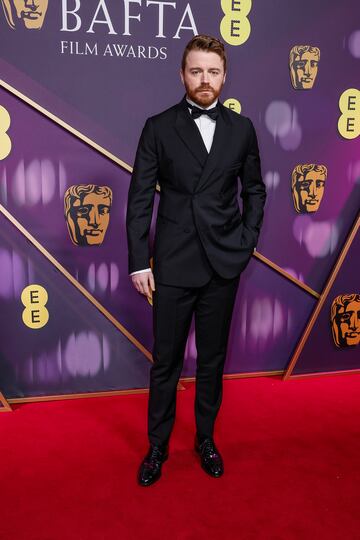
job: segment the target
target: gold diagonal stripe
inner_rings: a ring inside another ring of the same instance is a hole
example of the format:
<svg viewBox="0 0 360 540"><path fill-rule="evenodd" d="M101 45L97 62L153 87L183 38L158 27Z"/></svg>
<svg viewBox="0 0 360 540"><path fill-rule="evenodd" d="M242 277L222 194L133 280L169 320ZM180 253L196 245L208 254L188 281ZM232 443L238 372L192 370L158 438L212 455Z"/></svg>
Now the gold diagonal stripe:
<svg viewBox="0 0 360 540"><path fill-rule="evenodd" d="M10 93L14 95L33 108L48 118L52 121L68 131L73 135L126 170L131 173L133 169L131 166L97 143L58 117L12 86L1 79L0 80L0 86L1 86ZM253 255L287 279L291 281L307 292L318 298L320 294L292 276L275 263L258 252ZM160 191L158 184L156 189Z"/></svg>
<svg viewBox="0 0 360 540"><path fill-rule="evenodd" d="M272 371L266 371L250 372L232 373L228 374L224 373L223 376L223 380L227 380L245 378L267 377L283 375L284 370L274 370ZM197 381L195 376L180 377L180 382L184 383L191 382L191 383Z"/></svg>
<svg viewBox="0 0 360 540"><path fill-rule="evenodd" d="M290 378L291 380L296 379L304 379L309 378L330 376L349 375L360 374L360 369L350 369L348 370L329 371L321 372L313 372L309 373L297 374L296 375L292 374Z"/></svg>
<svg viewBox="0 0 360 540"><path fill-rule="evenodd" d="M260 253L256 251L253 256L270 267L301 288L316 298L320 298L320 294L299 280L288 273L275 263L270 260Z"/></svg>
<svg viewBox="0 0 360 540"><path fill-rule="evenodd" d="M28 397L16 398L9 398L8 403L12 404L29 403L38 402L67 400L72 399L97 398L102 397L109 397L121 395L140 394L149 394L149 388L141 388L139 389L115 390L108 391L90 392L86 392L70 394L65 394L45 395ZM179 381L177 388L179 390L184 390L186 389ZM10 411L11 409L10 405L9 407Z"/></svg>
<svg viewBox="0 0 360 540"><path fill-rule="evenodd" d="M132 172L132 167L128 164L100 145L52 113L4 81L0 79L0 85L5 89L23 101L58 125L65 129L94 149L113 161L129 172Z"/></svg>
<svg viewBox="0 0 360 540"><path fill-rule="evenodd" d="M0 402L2 405L2 407L0 407L0 412L8 412L12 411L12 409L5 397L2 393L1 391L0 393Z"/></svg>
<svg viewBox="0 0 360 540"><path fill-rule="evenodd" d="M297 346L284 376L284 380L289 379L294 369L300 355L306 343L316 321L326 300L336 278L339 272L347 254L360 226L360 214L359 214L349 234L338 258L329 277L325 287L310 318L303 334Z"/></svg>
<svg viewBox="0 0 360 540"><path fill-rule="evenodd" d="M48 252L29 232L29 231L18 222L13 215L9 213L7 209L0 204L0 212L23 234L42 255L46 257L49 262L66 277L68 281L82 293L106 318L132 342L146 357L151 362L153 361L151 353L106 309L95 297L90 294L86 288L82 285Z"/></svg>

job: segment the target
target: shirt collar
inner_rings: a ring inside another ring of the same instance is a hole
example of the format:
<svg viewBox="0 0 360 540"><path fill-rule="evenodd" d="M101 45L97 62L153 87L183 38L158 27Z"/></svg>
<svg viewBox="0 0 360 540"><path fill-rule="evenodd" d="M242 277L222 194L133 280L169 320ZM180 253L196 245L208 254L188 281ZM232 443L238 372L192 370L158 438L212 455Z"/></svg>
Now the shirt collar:
<svg viewBox="0 0 360 540"><path fill-rule="evenodd" d="M191 98L186 97L186 100L189 105L192 105L202 109L208 110L213 108L216 107L218 100L217 98L209 107L203 107L198 105L190 99Z"/></svg>

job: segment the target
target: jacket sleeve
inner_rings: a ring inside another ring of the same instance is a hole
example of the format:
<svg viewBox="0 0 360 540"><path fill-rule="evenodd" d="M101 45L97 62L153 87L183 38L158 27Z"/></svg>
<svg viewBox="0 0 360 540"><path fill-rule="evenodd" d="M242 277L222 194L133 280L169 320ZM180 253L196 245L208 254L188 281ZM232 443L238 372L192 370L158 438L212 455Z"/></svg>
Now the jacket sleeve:
<svg viewBox="0 0 360 540"><path fill-rule="evenodd" d="M263 219L264 211L264 207L266 199L266 188L262 178L261 167L258 144L256 133L253 125L250 119L248 119L250 126L250 133L247 154L240 172L240 176L242 184L241 196L243 200L243 217L244 233L246 237L246 242L254 248L257 244L259 234Z"/></svg>
<svg viewBox="0 0 360 540"><path fill-rule="evenodd" d="M126 224L128 248L128 270L129 274L135 271L150 267L149 238L149 232L152 216L158 168L158 158L156 149L155 136L151 119L147 119L141 134L137 149L133 171L129 188L128 195L126 218Z"/></svg>

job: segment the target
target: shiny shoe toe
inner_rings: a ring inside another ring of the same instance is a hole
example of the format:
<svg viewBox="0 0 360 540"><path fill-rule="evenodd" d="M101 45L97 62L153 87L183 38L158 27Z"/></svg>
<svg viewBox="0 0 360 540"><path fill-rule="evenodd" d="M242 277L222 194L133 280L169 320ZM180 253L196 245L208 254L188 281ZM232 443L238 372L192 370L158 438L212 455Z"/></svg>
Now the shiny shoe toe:
<svg viewBox="0 0 360 540"><path fill-rule="evenodd" d="M200 443L196 437L195 442L195 451L199 454L202 468L204 469L206 473L215 478L219 477L223 474L224 470L223 461L221 456L219 452L214 443L213 439L209 438L206 439Z"/></svg>
<svg viewBox="0 0 360 540"><path fill-rule="evenodd" d="M161 476L161 469L162 465L168 458L168 446L159 446L151 445L145 457L140 466L138 473L138 481L139 485L144 486L148 486L152 484L158 480Z"/></svg>

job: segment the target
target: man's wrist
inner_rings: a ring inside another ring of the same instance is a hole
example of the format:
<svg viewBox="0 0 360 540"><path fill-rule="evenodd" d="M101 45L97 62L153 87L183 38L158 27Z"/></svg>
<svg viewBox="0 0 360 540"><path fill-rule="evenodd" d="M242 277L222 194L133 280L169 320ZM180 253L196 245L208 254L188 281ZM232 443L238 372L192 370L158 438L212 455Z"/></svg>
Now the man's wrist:
<svg viewBox="0 0 360 540"><path fill-rule="evenodd" d="M129 275L133 275L138 273L151 271L151 268L146 268L146 269L135 271L129 274Z"/></svg>

